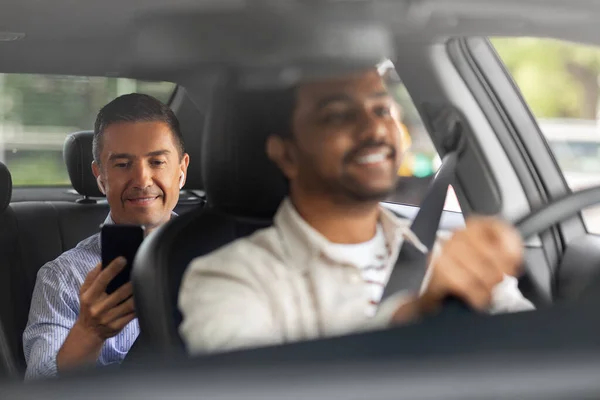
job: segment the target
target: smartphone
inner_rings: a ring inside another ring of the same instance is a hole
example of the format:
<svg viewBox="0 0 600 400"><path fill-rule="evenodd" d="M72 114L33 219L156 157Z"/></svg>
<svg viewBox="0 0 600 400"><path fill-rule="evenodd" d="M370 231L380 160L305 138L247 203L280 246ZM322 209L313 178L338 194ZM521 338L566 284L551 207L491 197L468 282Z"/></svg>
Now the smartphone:
<svg viewBox="0 0 600 400"><path fill-rule="evenodd" d="M105 224L101 226L101 241L102 269L106 268L112 261L119 257L123 257L127 260L127 264L123 270L107 285L106 294L111 294L123 285L130 281L133 262L136 254L144 238L144 227L137 225L127 225Z"/></svg>

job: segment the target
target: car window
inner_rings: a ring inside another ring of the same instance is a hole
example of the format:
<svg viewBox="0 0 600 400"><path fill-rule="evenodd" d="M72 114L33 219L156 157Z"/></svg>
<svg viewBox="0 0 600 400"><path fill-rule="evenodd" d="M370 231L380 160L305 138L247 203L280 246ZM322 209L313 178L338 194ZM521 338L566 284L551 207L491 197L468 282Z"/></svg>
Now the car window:
<svg viewBox="0 0 600 400"><path fill-rule="evenodd" d="M151 95L167 103L175 87L173 83L161 82L149 82L118 78L21 74L0 74L0 161L7 165L12 175L14 187L35 186L71 186L62 156L63 141L68 134L81 130L92 130L97 112L101 107L119 95L134 92L139 92Z"/></svg>
<svg viewBox="0 0 600 400"><path fill-rule="evenodd" d="M422 202L428 186L441 164L440 158L419 115L409 94L404 85L398 85L394 87L394 95L401 107L402 113L402 123L409 135L411 144L409 149L405 151L403 162L398 172L399 178L395 192L389 197L388 201L399 204L418 205ZM450 211L460 212L461 210L456 196L452 187L450 187L448 193L444 209Z"/></svg>
<svg viewBox="0 0 600 400"><path fill-rule="evenodd" d="M551 148L556 157L559 161L561 168L565 171L570 171L598 175L600 176L600 143L584 141L558 141L554 140L549 142Z"/></svg>
<svg viewBox="0 0 600 400"><path fill-rule="evenodd" d="M600 48L560 40L532 38L492 38L491 42L519 88L535 117L562 172L569 187L574 191L600 184L600 126L597 121L600 91ZM582 215L589 232L600 234L600 207L593 207L583 211Z"/></svg>

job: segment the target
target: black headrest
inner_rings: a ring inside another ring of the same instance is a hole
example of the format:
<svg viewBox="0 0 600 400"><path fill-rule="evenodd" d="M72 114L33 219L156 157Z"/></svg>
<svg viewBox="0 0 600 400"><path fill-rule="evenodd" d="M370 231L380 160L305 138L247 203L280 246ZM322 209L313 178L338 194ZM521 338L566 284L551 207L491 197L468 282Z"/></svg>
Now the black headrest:
<svg viewBox="0 0 600 400"><path fill-rule="evenodd" d="M63 151L63 156L73 188L81 195L91 197L104 197L97 185L91 166L93 159L92 149L93 137L93 131L83 131L70 134L65 140Z"/></svg>
<svg viewBox="0 0 600 400"><path fill-rule="evenodd" d="M11 175L8 169L4 164L0 162L0 213L4 211L9 205L11 200L12 194L12 180Z"/></svg>
<svg viewBox="0 0 600 400"><path fill-rule="evenodd" d="M286 129L285 124L290 124L288 114L292 112L285 107L291 107L290 89L279 89L256 91L238 91L225 89L216 93L211 103L206 120L202 159L203 180L208 204L218 210L232 215L259 218L272 218L278 207L288 190L286 180L275 164L267 158L265 146L267 137L279 130Z"/></svg>

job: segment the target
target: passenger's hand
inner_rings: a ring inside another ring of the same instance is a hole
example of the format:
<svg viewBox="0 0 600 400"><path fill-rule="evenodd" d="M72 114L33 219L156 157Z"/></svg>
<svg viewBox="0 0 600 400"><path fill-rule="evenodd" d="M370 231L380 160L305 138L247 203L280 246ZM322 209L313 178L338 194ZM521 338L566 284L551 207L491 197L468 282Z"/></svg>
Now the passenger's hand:
<svg viewBox="0 0 600 400"><path fill-rule="evenodd" d="M106 293L107 286L126 265L126 260L120 256L103 269L100 262L87 276L80 290L80 314L75 325L82 331L89 333L103 342L107 339L116 335L130 322L135 318L133 291L131 281L124 285L110 295Z"/></svg>
<svg viewBox="0 0 600 400"><path fill-rule="evenodd" d="M456 232L449 240L442 244L440 253L436 256L429 268L433 268L429 282L419 301L420 310L426 313L436 310L447 296L453 295L464 301L472 308L483 311L490 306L492 291L495 286L504 280L504 274L516 276L522 263L523 253L523 241L514 227L505 222L493 217L474 217L466 221L466 228Z"/></svg>

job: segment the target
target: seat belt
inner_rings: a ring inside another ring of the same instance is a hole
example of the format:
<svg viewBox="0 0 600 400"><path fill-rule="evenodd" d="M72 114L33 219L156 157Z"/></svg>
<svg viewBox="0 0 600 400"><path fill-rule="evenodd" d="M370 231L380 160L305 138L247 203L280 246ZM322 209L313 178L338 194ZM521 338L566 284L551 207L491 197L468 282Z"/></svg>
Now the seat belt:
<svg viewBox="0 0 600 400"><path fill-rule="evenodd" d="M436 175L430 184L420 208L411 225L411 230L427 248L431 251L435 242L449 186L454 183L457 162L460 148L447 153L443 158L442 163ZM396 262L384 291L381 301L398 292L409 290L418 293L421 287L426 271L429 257L429 253L423 253L409 241L404 240Z"/></svg>

